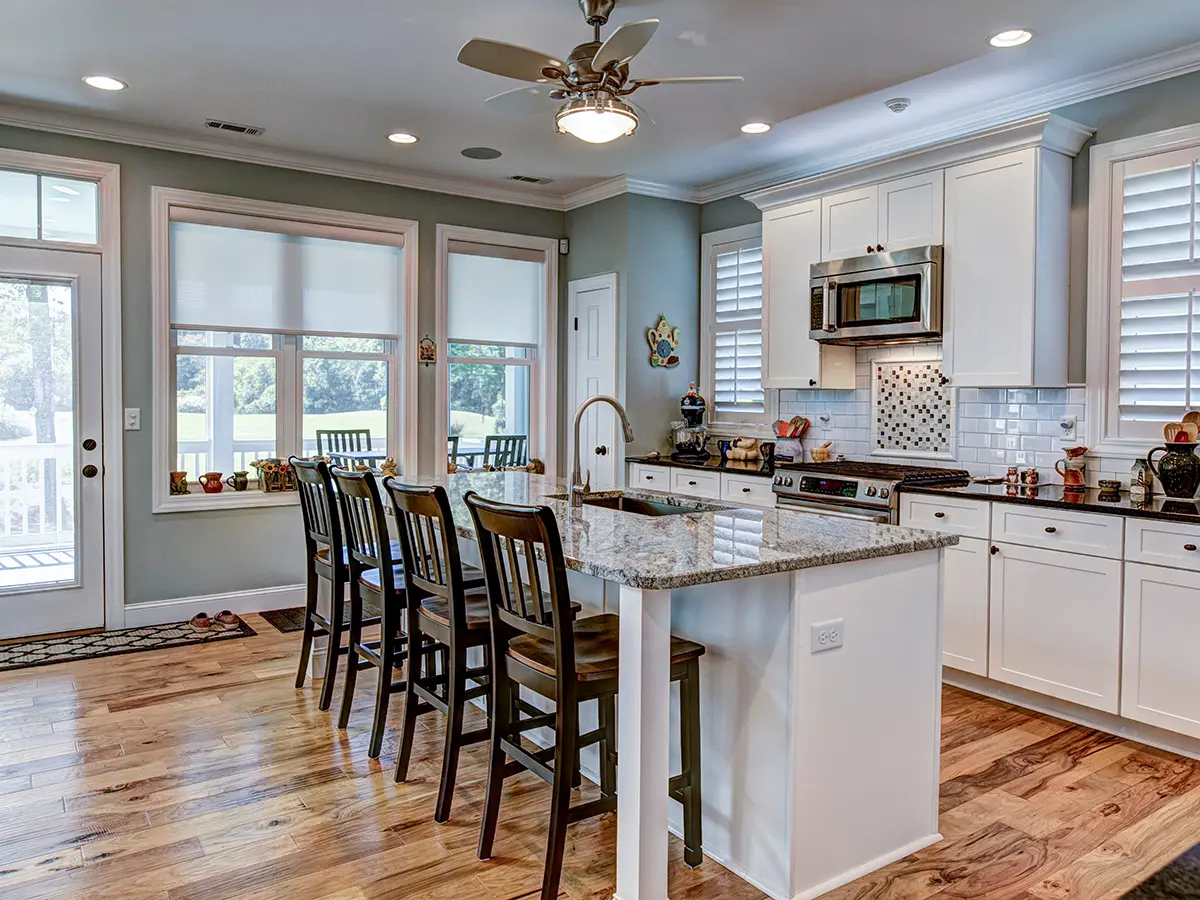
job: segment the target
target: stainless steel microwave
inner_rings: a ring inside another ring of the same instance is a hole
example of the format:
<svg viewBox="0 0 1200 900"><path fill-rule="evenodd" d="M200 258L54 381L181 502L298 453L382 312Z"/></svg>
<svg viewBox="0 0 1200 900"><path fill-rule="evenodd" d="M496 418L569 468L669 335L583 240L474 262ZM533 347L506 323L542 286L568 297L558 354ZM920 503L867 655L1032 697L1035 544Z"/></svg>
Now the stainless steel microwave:
<svg viewBox="0 0 1200 900"><path fill-rule="evenodd" d="M826 343L857 344L883 343L894 340L937 339L942 332L942 272L943 250L942 246L926 246L814 264L810 272L811 302L810 338Z"/></svg>

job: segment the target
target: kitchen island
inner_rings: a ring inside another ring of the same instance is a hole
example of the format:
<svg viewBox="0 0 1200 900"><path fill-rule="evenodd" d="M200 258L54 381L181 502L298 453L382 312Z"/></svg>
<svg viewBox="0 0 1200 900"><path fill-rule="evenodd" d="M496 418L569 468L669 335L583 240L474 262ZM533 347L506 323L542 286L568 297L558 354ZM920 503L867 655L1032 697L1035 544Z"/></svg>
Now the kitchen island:
<svg viewBox="0 0 1200 900"><path fill-rule="evenodd" d="M950 535L780 510L738 509L646 492L624 492L676 507L679 514L649 516L593 505L570 509L562 482L524 472L459 473L419 481L447 487L465 559L477 558L471 521L462 497L468 489L503 502L547 505L556 513L574 599L583 605L583 614L619 613L621 663L618 726L617 900L667 900L667 829L680 830L679 809L669 809L667 778L679 766L678 707L669 683L669 632L706 644L701 677L704 852L775 898L812 898L938 840L942 549L958 541ZM596 759L584 756L584 773L596 777ZM581 728L594 727L594 712L585 709Z"/></svg>

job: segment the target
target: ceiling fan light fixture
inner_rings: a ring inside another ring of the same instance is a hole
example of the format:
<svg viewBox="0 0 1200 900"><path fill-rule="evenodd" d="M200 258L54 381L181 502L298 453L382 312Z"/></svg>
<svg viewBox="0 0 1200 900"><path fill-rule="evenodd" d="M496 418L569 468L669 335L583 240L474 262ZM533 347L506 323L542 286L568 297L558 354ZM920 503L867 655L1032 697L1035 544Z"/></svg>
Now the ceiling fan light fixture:
<svg viewBox="0 0 1200 900"><path fill-rule="evenodd" d="M1026 29L1009 29L993 35L989 38L989 42L993 47L1004 48L1009 48L1019 46L1028 42L1032 39L1033 33Z"/></svg>
<svg viewBox="0 0 1200 900"><path fill-rule="evenodd" d="M556 126L559 133L569 134L589 143L598 144L607 143L635 132L639 122L636 112L629 106L620 100L602 92L593 92L581 98L569 101L562 106L556 115Z"/></svg>

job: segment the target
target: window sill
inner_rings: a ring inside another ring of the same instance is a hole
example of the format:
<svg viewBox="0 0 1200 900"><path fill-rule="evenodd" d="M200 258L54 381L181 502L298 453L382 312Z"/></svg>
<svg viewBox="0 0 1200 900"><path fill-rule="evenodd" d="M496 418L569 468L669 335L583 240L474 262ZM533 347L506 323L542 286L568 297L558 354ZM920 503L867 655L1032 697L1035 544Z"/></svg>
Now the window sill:
<svg viewBox="0 0 1200 900"><path fill-rule="evenodd" d="M251 508L296 506L299 502L298 493L293 491L272 493L265 493L256 489L240 492L225 490L218 494L206 494L201 491L186 495L173 495L160 500L154 510L154 514L164 514Z"/></svg>

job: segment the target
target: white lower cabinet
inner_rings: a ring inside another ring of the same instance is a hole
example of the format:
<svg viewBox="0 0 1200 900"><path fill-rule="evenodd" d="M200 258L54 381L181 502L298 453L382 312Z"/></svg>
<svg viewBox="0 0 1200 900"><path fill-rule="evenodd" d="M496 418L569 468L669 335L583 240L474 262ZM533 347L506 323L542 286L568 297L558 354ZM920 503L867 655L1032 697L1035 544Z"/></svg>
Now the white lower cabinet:
<svg viewBox="0 0 1200 900"><path fill-rule="evenodd" d="M993 679L1111 713L1117 714L1120 676L1122 584L1122 561L998 542L993 544L998 550L990 559L990 644L988 676Z"/></svg>
<svg viewBox="0 0 1200 900"><path fill-rule="evenodd" d="M1121 715L1130 719L1200 738L1200 647L1196 644L1200 631L1200 573L1129 562L1125 576L1124 638Z"/></svg>
<svg viewBox="0 0 1200 900"><path fill-rule="evenodd" d="M629 463L626 485L635 488L643 488L683 496L734 503L745 506L774 508L776 504L771 479L764 476L740 475L714 469L703 470L642 463Z"/></svg>
<svg viewBox="0 0 1200 900"><path fill-rule="evenodd" d="M719 500L721 497L720 476L719 472L704 472L688 469L672 469L671 486L671 493L701 498Z"/></svg>
<svg viewBox="0 0 1200 900"><path fill-rule="evenodd" d="M946 548L944 558L943 665L982 676L988 675L988 587L989 541L975 538L961 538L958 545Z"/></svg>

